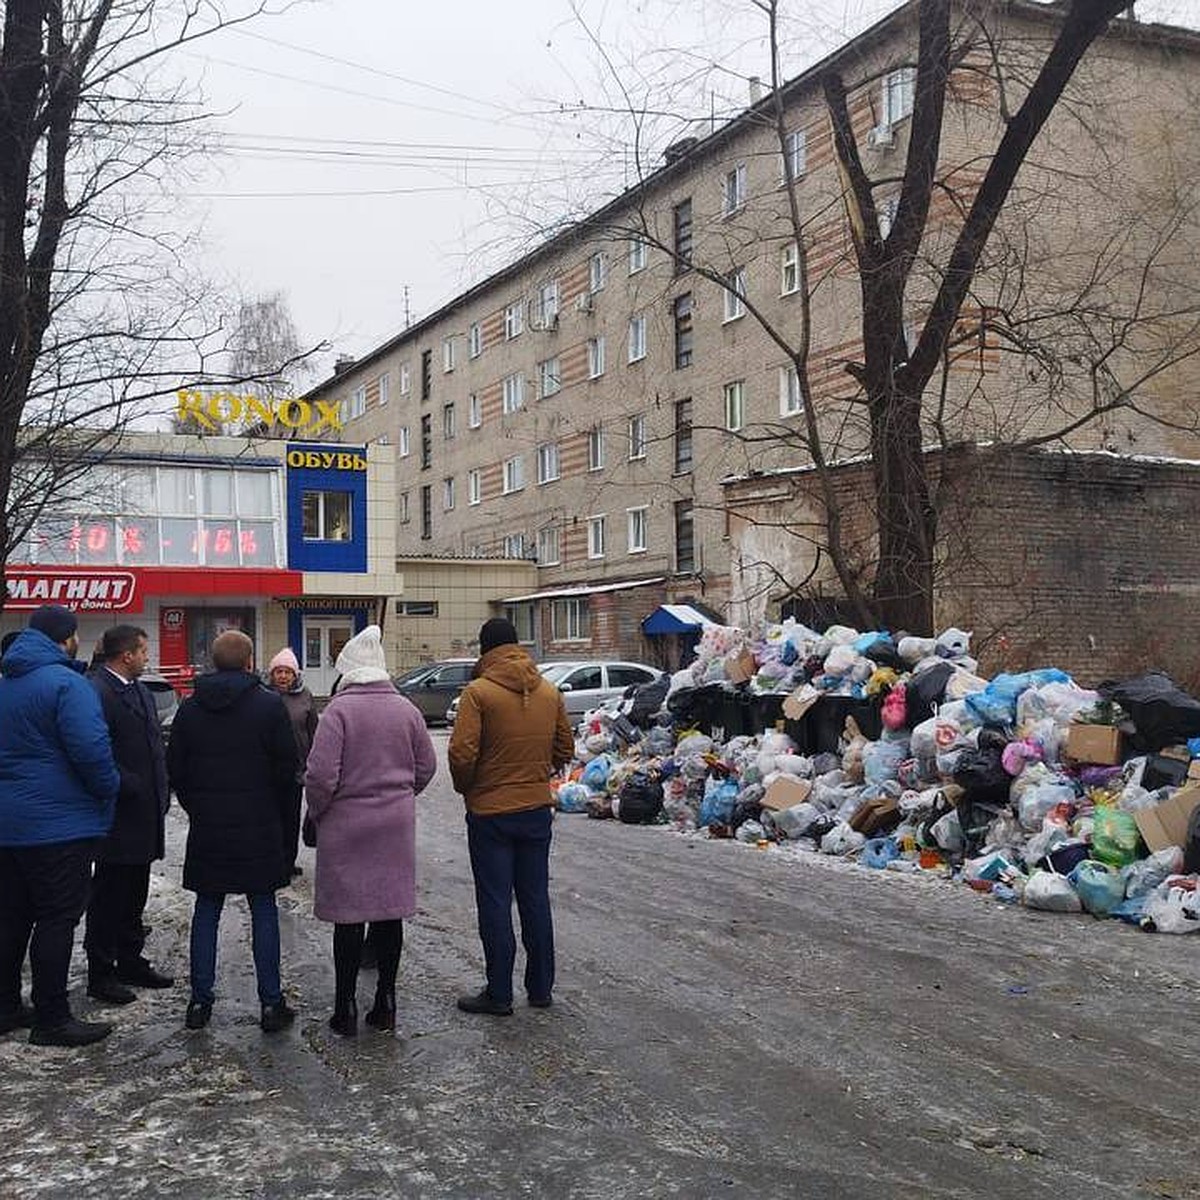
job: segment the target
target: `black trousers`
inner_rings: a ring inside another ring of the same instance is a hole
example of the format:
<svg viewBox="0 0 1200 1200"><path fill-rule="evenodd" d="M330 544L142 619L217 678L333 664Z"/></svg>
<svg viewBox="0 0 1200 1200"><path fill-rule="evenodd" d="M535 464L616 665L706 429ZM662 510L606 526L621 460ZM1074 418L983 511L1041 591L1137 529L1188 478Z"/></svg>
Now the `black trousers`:
<svg viewBox="0 0 1200 1200"><path fill-rule="evenodd" d="M67 984L76 927L88 901L92 861L100 845L99 840L89 839L38 846L0 848L0 1009L10 1010L20 1005L22 965L28 949L32 974L32 994L36 1026L44 1028L60 1024L70 1017Z"/></svg>
<svg viewBox="0 0 1200 1200"><path fill-rule="evenodd" d="M110 975L119 967L136 964L141 957L144 945L143 915L149 890L150 864L115 864L101 860L96 866L92 884L91 900L88 905L84 943L88 958L89 972L93 978Z"/></svg>

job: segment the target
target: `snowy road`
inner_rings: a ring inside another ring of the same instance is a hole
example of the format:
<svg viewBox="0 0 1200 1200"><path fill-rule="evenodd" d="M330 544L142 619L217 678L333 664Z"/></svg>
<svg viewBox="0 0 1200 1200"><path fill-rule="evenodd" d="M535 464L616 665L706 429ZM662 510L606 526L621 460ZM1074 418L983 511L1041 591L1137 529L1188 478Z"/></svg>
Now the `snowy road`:
<svg viewBox="0 0 1200 1200"><path fill-rule="evenodd" d="M213 1024L200 1034L183 1031L189 896L178 888L184 820L172 815L172 852L150 900L151 951L181 982L112 1013L119 1029L106 1043L83 1052L36 1049L16 1035L0 1039L0 1197L273 1197L805 1197L1200 1197L1200 1148L1195 1097L1200 1068L1196 978L1200 939L1157 937L1090 919L1014 912L946 883L842 868L840 864L572 817L559 819L553 868L560 984L552 1011L519 1008L511 1019L468 1017L453 1008L456 994L482 983L461 810L443 770L421 808L421 915L407 928L395 1039L367 1030L347 1042L325 1028L333 988L329 929L311 918L310 870L281 896L285 983L301 1017L293 1031L268 1038L259 1031L243 905L228 909ZM73 1000L91 1014L77 973Z"/></svg>

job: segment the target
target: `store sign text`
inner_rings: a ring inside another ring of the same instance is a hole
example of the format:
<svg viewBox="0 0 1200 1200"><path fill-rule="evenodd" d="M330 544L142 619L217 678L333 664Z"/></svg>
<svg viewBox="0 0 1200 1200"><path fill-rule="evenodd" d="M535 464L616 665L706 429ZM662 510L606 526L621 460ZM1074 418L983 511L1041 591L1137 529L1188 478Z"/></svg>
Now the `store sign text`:
<svg viewBox="0 0 1200 1200"><path fill-rule="evenodd" d="M128 609L134 604L135 578L131 573L117 572L25 571L10 569L7 575L7 607L15 610L34 609L43 604L56 603L81 611L118 611Z"/></svg>
<svg viewBox="0 0 1200 1200"><path fill-rule="evenodd" d="M291 430L302 430L307 434L315 434L327 428L338 432L342 427L339 402L317 400L313 402L293 398L272 402L253 395L241 395L230 392L205 393L194 389L181 389L177 394L177 416L182 421L192 421L200 428L216 432L227 424L242 422L262 423L271 429L277 424Z"/></svg>
<svg viewBox="0 0 1200 1200"><path fill-rule="evenodd" d="M365 457L360 453L289 450L286 457L287 465L292 468L317 469L347 471L366 471L368 465Z"/></svg>

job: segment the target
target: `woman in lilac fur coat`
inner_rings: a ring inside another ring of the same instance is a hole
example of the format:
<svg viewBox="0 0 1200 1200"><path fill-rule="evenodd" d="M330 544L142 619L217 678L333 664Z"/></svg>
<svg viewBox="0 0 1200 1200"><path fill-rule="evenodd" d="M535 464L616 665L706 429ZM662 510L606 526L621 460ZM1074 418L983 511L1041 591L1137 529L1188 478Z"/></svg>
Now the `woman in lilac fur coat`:
<svg viewBox="0 0 1200 1200"><path fill-rule="evenodd" d="M346 644L335 663L342 680L319 723L309 755L305 783L308 812L316 827L315 916L334 923L335 1005L329 1027L347 1037L357 1032L356 992L366 923L370 923L378 957L378 982L374 1005L364 1020L379 1030L395 1029L395 982L402 946L403 920L416 912L415 798L431 780L436 770L435 751L417 708L395 691L385 664L379 626L370 625Z"/></svg>

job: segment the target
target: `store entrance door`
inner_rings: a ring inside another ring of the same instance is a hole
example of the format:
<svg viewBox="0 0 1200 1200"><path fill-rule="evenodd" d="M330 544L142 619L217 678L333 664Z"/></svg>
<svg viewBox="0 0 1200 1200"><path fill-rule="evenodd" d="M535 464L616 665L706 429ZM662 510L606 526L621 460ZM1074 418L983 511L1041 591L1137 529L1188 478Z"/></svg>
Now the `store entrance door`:
<svg viewBox="0 0 1200 1200"><path fill-rule="evenodd" d="M344 645L354 636L354 623L352 617L306 616L303 622L304 663L303 668L306 685L314 696L328 696L336 677L335 662Z"/></svg>

